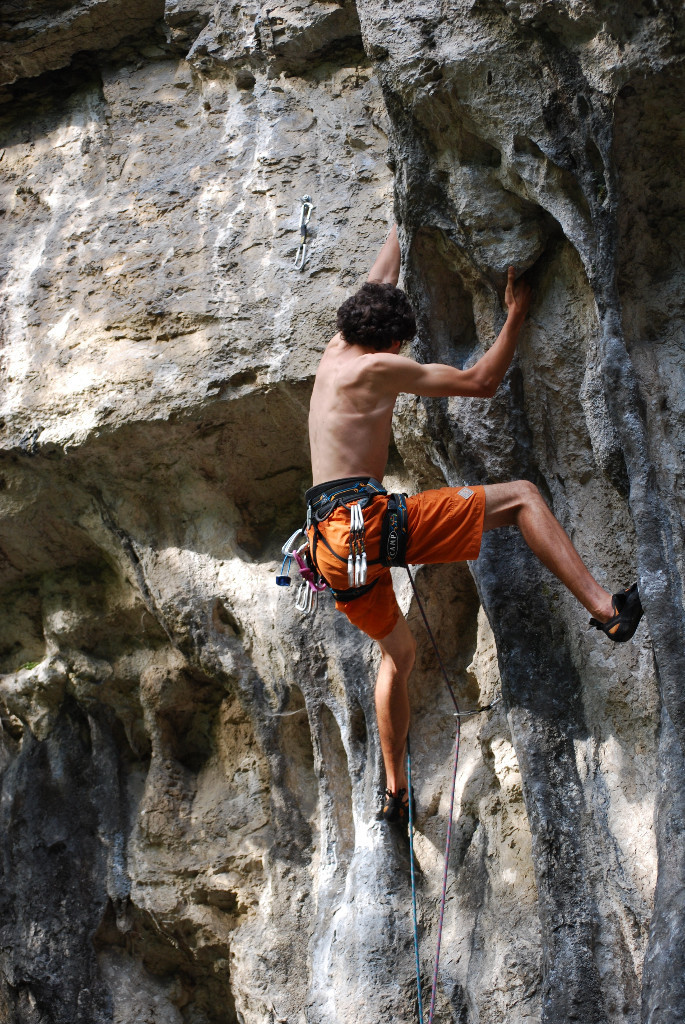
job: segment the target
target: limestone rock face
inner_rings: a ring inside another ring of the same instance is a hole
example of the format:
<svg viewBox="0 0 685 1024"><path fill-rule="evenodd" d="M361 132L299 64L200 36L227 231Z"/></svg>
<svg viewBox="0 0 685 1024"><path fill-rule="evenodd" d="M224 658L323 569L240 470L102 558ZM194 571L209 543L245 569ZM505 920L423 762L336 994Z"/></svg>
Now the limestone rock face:
<svg viewBox="0 0 685 1024"><path fill-rule="evenodd" d="M503 697L490 714L464 719L436 1021L679 1024L685 1016L685 902L683 516L683 121L685 30L680 4L508 2L295 2L272 7L187 0L135 5L108 0L97 3L9 6L0 33L4 91L1 125L0 662L2 881L0 888L0 1018L20 1024L339 1024L417 1020L407 844L375 819L383 778L372 697L378 653L323 597L314 618L298 614L291 592L274 587L281 543L301 524L309 471L306 429L311 381L341 301L360 284L394 217L401 227L405 285L419 316L415 358L467 365L492 342L502 322L501 289L508 264L527 270L536 295L514 365L492 400L400 398L386 483L395 490L527 478L539 486L598 580L614 591L638 578L646 615L633 643L618 647L585 627L587 616L510 529L487 534L477 563L417 569L417 585L464 711ZM454 718L405 573L394 569L397 593L420 644L411 684L418 916L424 997L430 985L453 754ZM303 270L296 267L303 196L313 203Z"/></svg>

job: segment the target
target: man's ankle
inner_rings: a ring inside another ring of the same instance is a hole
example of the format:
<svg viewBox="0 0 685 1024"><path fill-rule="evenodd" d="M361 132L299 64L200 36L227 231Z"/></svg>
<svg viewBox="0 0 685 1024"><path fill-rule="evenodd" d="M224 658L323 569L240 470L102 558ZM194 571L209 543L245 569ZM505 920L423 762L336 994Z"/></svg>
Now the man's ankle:
<svg viewBox="0 0 685 1024"><path fill-rule="evenodd" d="M604 593L604 598L595 608L589 609L592 616L602 623L606 623L615 614L612 599L612 595L607 592Z"/></svg>

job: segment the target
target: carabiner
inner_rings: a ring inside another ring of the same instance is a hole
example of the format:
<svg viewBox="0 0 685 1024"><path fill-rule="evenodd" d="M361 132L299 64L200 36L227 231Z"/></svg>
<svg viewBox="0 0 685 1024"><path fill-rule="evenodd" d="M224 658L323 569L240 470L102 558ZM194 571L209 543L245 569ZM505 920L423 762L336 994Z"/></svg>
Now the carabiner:
<svg viewBox="0 0 685 1024"><path fill-rule="evenodd" d="M283 545L281 551L284 556L293 555L293 546L297 537L301 534L306 537L304 529L298 528Z"/></svg>

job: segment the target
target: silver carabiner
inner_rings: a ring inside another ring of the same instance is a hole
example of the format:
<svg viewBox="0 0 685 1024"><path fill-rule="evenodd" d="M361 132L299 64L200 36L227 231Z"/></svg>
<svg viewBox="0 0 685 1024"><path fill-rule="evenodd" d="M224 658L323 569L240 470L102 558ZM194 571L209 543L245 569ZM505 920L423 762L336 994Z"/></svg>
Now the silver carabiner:
<svg viewBox="0 0 685 1024"><path fill-rule="evenodd" d="M302 232L306 227L309 222L313 208L313 203L311 197L308 195L304 195L301 199L302 206L300 224L300 231Z"/></svg>
<svg viewBox="0 0 685 1024"><path fill-rule="evenodd" d="M306 535L303 529L300 528L295 531L282 547L281 551L284 556L292 554L293 546L297 537L301 534Z"/></svg>
<svg viewBox="0 0 685 1024"><path fill-rule="evenodd" d="M307 247L305 243L301 243L298 247L295 258L294 263L295 268L299 270L303 270L307 260Z"/></svg>
<svg viewBox="0 0 685 1024"><path fill-rule="evenodd" d="M315 600L315 594L308 582L304 581L299 585L296 603L296 609L304 614L309 614L314 610ZM318 593L316 596L318 604Z"/></svg>

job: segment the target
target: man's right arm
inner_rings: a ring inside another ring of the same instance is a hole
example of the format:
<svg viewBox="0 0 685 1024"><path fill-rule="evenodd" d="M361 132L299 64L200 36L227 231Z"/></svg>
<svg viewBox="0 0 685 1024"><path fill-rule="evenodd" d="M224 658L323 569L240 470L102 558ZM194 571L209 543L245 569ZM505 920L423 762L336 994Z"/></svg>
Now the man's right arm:
<svg viewBox="0 0 685 1024"><path fill-rule="evenodd" d="M399 278L401 263L401 256L396 226L394 224L372 267L367 279L368 282L379 283L389 283L396 287Z"/></svg>

